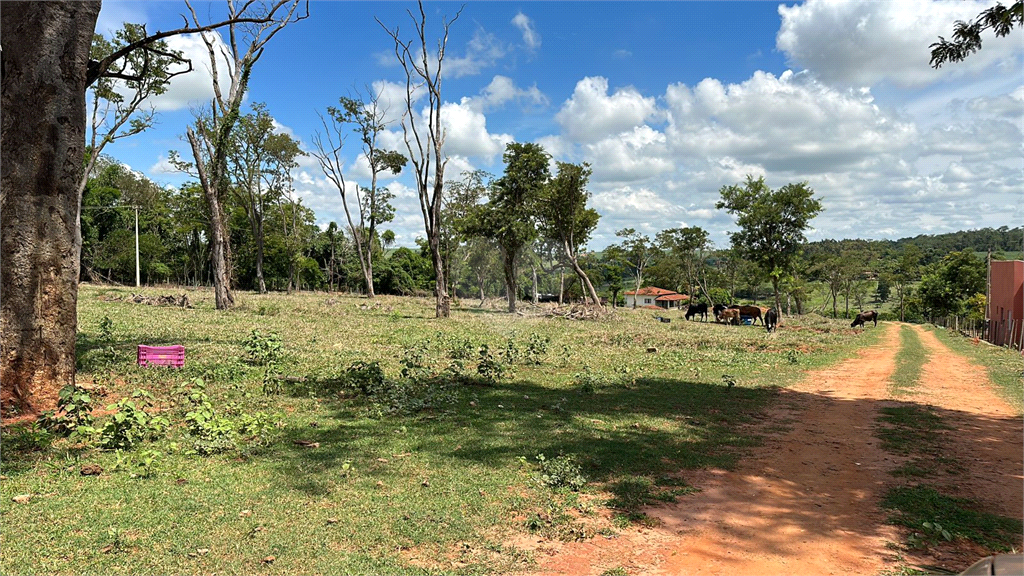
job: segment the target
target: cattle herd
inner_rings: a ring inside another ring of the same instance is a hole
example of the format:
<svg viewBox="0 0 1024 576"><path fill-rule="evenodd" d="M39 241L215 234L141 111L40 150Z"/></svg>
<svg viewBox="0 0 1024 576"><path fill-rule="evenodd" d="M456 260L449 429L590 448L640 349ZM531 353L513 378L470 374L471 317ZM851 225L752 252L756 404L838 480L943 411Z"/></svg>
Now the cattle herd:
<svg viewBox="0 0 1024 576"><path fill-rule="evenodd" d="M773 332L779 324L780 313L774 308L765 308L747 305L733 305L715 304L711 309L716 322L725 324L740 325L745 323L756 324L759 319L768 333ZM701 321L708 321L708 303L695 303L689 305L685 313L685 320L695 319L699 316ZM875 310L858 313L850 327L865 326L866 321L872 321L877 327L878 315Z"/></svg>

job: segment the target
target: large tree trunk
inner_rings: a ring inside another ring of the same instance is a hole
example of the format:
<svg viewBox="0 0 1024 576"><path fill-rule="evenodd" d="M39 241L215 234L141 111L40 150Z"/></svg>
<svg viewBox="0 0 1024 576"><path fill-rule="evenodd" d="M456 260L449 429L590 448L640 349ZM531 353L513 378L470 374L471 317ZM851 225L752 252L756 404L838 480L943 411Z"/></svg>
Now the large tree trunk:
<svg viewBox="0 0 1024 576"><path fill-rule="evenodd" d="M259 293L266 294L267 292L263 271L264 249L264 228L262 219L261 218L256 227L255 233L257 245L256 264L256 273L258 281Z"/></svg>
<svg viewBox="0 0 1024 576"><path fill-rule="evenodd" d="M436 298L435 307L436 318L450 318L450 298L447 291L447 283L445 277L445 266L441 251L439 248L440 240L436 234L432 234L429 240L431 251L432 261L435 273L435 294Z"/></svg>
<svg viewBox="0 0 1024 576"><path fill-rule="evenodd" d="M506 290L506 295L508 303L508 313L516 313L517 292L518 292L515 264L515 254L509 254L503 247L501 251Z"/></svg>
<svg viewBox="0 0 1024 576"><path fill-rule="evenodd" d="M75 381L75 350L79 264L77 240L81 199L77 188L83 173L86 79L91 42L101 2L5 2L0 13L0 35L3 39L0 144L0 214L0 259L0 397L6 415L14 407L24 413L53 408L59 389Z"/></svg>

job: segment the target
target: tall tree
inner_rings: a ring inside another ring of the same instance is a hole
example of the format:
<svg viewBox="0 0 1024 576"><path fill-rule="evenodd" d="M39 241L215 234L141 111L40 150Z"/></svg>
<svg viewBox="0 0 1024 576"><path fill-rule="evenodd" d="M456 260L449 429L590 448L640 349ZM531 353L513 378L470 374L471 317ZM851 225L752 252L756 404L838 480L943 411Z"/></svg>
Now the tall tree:
<svg viewBox="0 0 1024 576"><path fill-rule="evenodd" d="M297 157L304 154L300 149L298 143L287 134L275 132L273 119L264 103L255 103L252 113L240 117L236 129L229 142L228 167L235 184L231 189L245 211L256 246L256 276L259 292L267 293L263 270L266 211L279 199L285 188L290 186L291 170L297 166Z"/></svg>
<svg viewBox="0 0 1024 576"><path fill-rule="evenodd" d="M379 175L386 172L398 175L408 160L400 153L382 148L378 143L378 135L386 129L385 111L379 104L379 92L370 97L367 102L342 96L339 101L340 107L328 107L327 112L330 122L321 115L321 121L325 130L325 137L318 133L312 138L315 150L313 154L318 160L325 175L339 191L364 278L367 296L372 299L375 295L373 279L373 257L377 226L390 221L394 216L394 210L390 203L392 196L386 187L378 187ZM348 201L349 192L343 170L344 164L340 154L344 144L344 126L352 126L352 130L359 136L363 154L370 169L370 187L355 186L353 191L358 212L358 224L353 220Z"/></svg>
<svg viewBox="0 0 1024 576"><path fill-rule="evenodd" d="M434 50L427 42L427 19L422 2L418 2L419 17L409 11L417 37L404 41L397 26L393 30L376 20L393 40L395 55L406 76L405 110L402 119L403 134L409 160L413 165L418 195L435 276L436 318L450 318L450 298L448 294L441 238L442 216L441 212L444 184L444 172L448 160L442 150L446 136L442 120L442 71L450 27L460 16L462 8L452 18L442 20L443 35ZM427 111L424 119L415 108L416 91L425 90Z"/></svg>
<svg viewBox="0 0 1024 576"><path fill-rule="evenodd" d="M640 233L632 228L626 228L616 232L616 236L624 239L619 245L613 247L611 254L621 262L632 274L635 285L633 308L637 307L638 297L637 293L643 285L644 275L648 267L654 258L657 252L655 245L648 236Z"/></svg>
<svg viewBox="0 0 1024 576"><path fill-rule="evenodd" d="M266 44L287 25L309 17L297 12L300 0L282 1L268 5L248 1L238 8L232 0L227 1L229 19L236 20L251 12L265 20L260 23L247 23L235 22L229 24L229 42L226 50L219 42L219 36L209 31L202 32L201 37L208 51L214 98L207 111L197 114L195 128L188 126L185 132L193 154L193 166L203 189L210 211L209 241L216 307L221 310L233 307L234 299L231 290L231 246L224 204L229 192L227 157L231 147L232 132L240 116L240 109L253 68L264 52ZM194 27L200 27L199 19L190 2L186 0ZM228 89L224 91L219 80L222 71L228 79Z"/></svg>
<svg viewBox="0 0 1024 576"><path fill-rule="evenodd" d="M482 206L476 232L495 240L501 254L509 312L515 313L518 294L518 264L525 247L537 237L536 217L538 200L549 178L548 155L538 143L508 143L503 158L506 165L504 175L492 183L489 201Z"/></svg>
<svg viewBox="0 0 1024 576"><path fill-rule="evenodd" d="M711 245L707 232L699 227L682 227L662 231L656 235L655 240L661 252L678 260L680 264L686 279L685 290L688 295L695 296L698 288L710 302L714 303L708 290L706 272L706 257Z"/></svg>
<svg viewBox="0 0 1024 576"><path fill-rule="evenodd" d="M748 175L745 184L726 186L720 190L721 200L716 203L716 207L736 216L740 230L730 234L732 245L746 258L756 263L770 279L773 287L775 308L781 311L779 286L783 278L787 275L801 243L805 241L804 231L808 228L810 220L822 211L821 202L813 197L813 190L809 188L806 182L787 184L777 190L772 190L765 184L764 177L756 179Z"/></svg>
<svg viewBox="0 0 1024 576"><path fill-rule="evenodd" d="M578 165L558 161L556 175L542 191L540 202L540 220L543 237L558 244L564 262L571 267L586 290L593 304L600 306L600 300L590 279L581 266L579 260L579 251L585 245L596 226L600 217L596 210L586 207L591 194L585 189L592 171L589 164Z"/></svg>
<svg viewBox="0 0 1024 576"><path fill-rule="evenodd" d="M899 253L895 259L889 261L881 275L895 291L899 302L900 321L905 321L906 302L911 290L911 285L920 278L920 262L922 255L921 251L915 244L909 244Z"/></svg>
<svg viewBox="0 0 1024 576"><path fill-rule="evenodd" d="M946 62L960 62L982 48L982 32L990 30L998 37L1006 36L1016 27L1024 26L1024 0L1017 0L1007 7L998 1L995 5L981 12L975 20L969 22L957 21L954 25L953 35L949 41L940 35L939 41L931 45L931 66L938 69Z"/></svg>
<svg viewBox="0 0 1024 576"><path fill-rule="evenodd" d="M18 2L4 5L0 15L0 35L4 42L0 103L3 113L0 131L0 162L4 167L0 180L0 251L4 259L0 277L0 403L32 411L54 405L57 389L74 381L80 241L79 222L84 145L86 138L86 93L89 86L104 78L116 77L126 81L141 80L143 72L121 64L138 50L167 55L156 43L173 35L211 30L230 24L227 20L198 27L190 26L143 36L96 60L89 57L100 1L73 1L61 2ZM260 18L242 17L251 23Z"/></svg>

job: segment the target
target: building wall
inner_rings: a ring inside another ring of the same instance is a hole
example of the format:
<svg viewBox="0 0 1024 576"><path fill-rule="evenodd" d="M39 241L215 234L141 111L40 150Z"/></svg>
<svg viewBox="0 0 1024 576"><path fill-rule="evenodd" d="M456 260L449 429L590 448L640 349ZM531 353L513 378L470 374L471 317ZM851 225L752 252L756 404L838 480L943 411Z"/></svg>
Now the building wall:
<svg viewBox="0 0 1024 576"><path fill-rule="evenodd" d="M1020 342L1024 323L1024 261L992 261L990 271L990 295L988 316L990 320L989 331L989 341L998 345L1004 345Z"/></svg>

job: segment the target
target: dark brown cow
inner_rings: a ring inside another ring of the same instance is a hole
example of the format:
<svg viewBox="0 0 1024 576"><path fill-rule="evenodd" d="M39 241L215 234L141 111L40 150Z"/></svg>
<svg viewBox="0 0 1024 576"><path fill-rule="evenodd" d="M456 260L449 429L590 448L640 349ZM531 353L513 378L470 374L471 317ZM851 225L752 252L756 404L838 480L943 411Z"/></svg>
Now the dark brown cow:
<svg viewBox="0 0 1024 576"><path fill-rule="evenodd" d="M689 305L685 314L685 319L688 320L699 315L703 321L707 321L708 311L708 305L705 303L701 303L697 304L691 304Z"/></svg>
<svg viewBox="0 0 1024 576"><path fill-rule="evenodd" d="M739 310L740 315L753 318L752 324L756 323L757 320L761 320L763 325L762 313L762 309L757 306L734 305L729 307L731 309Z"/></svg>
<svg viewBox="0 0 1024 576"><path fill-rule="evenodd" d="M877 325L878 317L878 313L872 309L871 311L863 312L859 313L851 324L851 328L854 328L858 326L865 326L866 321L873 321L875 327Z"/></svg>
<svg viewBox="0 0 1024 576"><path fill-rule="evenodd" d="M722 311L717 317L717 321L722 323L738 325L740 324L740 309L727 309Z"/></svg>

